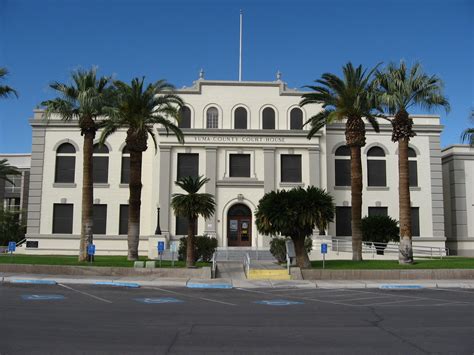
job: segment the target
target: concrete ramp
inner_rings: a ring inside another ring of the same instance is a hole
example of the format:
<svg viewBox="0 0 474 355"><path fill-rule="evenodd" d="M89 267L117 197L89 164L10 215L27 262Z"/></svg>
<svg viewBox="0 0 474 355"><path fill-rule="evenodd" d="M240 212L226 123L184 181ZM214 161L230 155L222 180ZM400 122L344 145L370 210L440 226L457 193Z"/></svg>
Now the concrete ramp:
<svg viewBox="0 0 474 355"><path fill-rule="evenodd" d="M243 265L241 261L220 261L217 265L217 278L232 279L246 279L246 277L243 269Z"/></svg>

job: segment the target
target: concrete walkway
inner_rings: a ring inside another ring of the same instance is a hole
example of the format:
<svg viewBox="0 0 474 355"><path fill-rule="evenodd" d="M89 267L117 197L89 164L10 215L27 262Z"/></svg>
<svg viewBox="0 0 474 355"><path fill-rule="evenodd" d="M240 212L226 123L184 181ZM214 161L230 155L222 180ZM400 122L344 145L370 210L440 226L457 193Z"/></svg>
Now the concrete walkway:
<svg viewBox="0 0 474 355"><path fill-rule="evenodd" d="M219 279L225 279L242 280L246 278L243 268L243 263L235 261L221 261L217 263L218 275L217 275Z"/></svg>

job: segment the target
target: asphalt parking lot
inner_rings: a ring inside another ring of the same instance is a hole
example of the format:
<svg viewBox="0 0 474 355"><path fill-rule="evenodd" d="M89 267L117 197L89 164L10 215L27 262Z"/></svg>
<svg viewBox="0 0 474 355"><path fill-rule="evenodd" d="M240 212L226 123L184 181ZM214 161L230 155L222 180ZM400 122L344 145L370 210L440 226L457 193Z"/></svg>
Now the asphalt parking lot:
<svg viewBox="0 0 474 355"><path fill-rule="evenodd" d="M159 354L170 353L247 353L264 354L287 353L416 354L439 353L472 354L474 350L474 289L432 289L410 290L360 289L311 289L297 288L245 289L202 289L145 287L133 289L90 285L28 285L4 283L0 285L0 331L1 336L0 354L50 353L59 354L108 353L112 354L151 353Z"/></svg>

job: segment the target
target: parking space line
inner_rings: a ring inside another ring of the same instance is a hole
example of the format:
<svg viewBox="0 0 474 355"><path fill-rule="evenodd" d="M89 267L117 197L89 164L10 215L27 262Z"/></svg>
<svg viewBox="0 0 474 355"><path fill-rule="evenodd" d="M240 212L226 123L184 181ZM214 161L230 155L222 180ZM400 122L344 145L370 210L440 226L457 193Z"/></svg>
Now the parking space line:
<svg viewBox="0 0 474 355"><path fill-rule="evenodd" d="M78 293L85 295L90 297L101 301L107 303L113 303L112 301L102 298L86 292L78 290L60 283L58 285L65 288Z"/></svg>
<svg viewBox="0 0 474 355"><path fill-rule="evenodd" d="M386 296L382 295L380 296L376 296L366 297L358 298L342 299L339 301L347 302L363 300L369 299L382 298L391 298L391 296Z"/></svg>
<svg viewBox="0 0 474 355"><path fill-rule="evenodd" d="M451 292L461 293L465 293L470 294L474 296L474 291L457 290L442 288L434 288L430 290L444 291Z"/></svg>
<svg viewBox="0 0 474 355"><path fill-rule="evenodd" d="M237 304L235 304L228 302L212 299L203 297L188 295L184 293L180 293L178 292L160 288L156 287L143 287L141 288L145 288L157 290L164 292L166 292L182 296L182 297L186 297L191 298L198 299L215 303L218 303L233 306L237 306Z"/></svg>

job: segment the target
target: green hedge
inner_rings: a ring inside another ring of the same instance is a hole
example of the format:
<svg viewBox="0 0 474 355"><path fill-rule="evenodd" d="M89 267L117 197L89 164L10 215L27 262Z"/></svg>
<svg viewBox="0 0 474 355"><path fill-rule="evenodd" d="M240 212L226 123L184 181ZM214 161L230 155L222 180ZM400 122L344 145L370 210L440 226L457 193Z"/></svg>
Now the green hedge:
<svg viewBox="0 0 474 355"><path fill-rule="evenodd" d="M279 263L283 263L286 262L286 243L285 245L286 240L290 240L290 238L273 237L270 242L270 251L272 255L276 258ZM311 237L307 237L305 240L305 248L307 253L310 254L313 244Z"/></svg>
<svg viewBox="0 0 474 355"><path fill-rule="evenodd" d="M195 262L200 261L206 262L210 262L212 258L213 253L216 251L218 243L216 238L205 236L195 236ZM180 238L180 243L178 251L178 260L186 260L187 241L187 237Z"/></svg>

